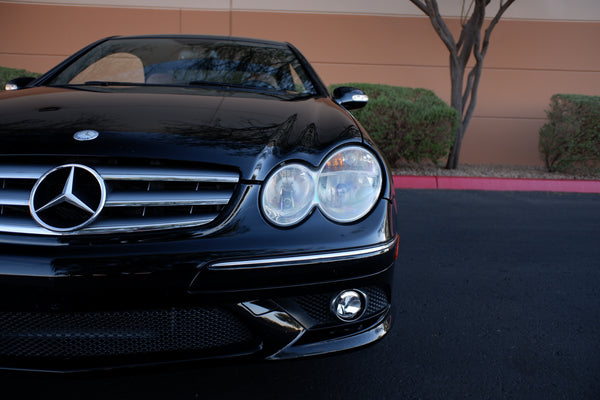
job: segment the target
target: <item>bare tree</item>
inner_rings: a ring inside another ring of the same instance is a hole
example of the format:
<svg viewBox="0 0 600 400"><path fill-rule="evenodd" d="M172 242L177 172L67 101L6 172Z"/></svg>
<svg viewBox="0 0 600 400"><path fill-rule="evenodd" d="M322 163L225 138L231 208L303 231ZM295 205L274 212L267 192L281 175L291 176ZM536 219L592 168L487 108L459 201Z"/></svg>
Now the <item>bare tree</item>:
<svg viewBox="0 0 600 400"><path fill-rule="evenodd" d="M449 155L446 168L451 169L457 169L463 137L472 117L476 105L478 89L482 72L484 58L488 49L491 34L503 14L515 0L500 0L499 8L482 35L485 19L486 8L492 0L463 0L463 5L461 13L461 32L457 42L442 17L436 0L409 0L428 16L435 30L447 48L450 56L451 92L451 106L458 111L461 119L456 138ZM468 74L465 86L465 70L472 55L474 59L474 64Z"/></svg>

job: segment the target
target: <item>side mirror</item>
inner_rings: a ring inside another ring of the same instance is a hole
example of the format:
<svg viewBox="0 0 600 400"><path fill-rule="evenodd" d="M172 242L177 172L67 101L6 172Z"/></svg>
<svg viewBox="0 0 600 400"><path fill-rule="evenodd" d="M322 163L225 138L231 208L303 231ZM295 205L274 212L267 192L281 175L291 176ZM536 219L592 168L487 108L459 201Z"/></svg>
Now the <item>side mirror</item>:
<svg viewBox="0 0 600 400"><path fill-rule="evenodd" d="M9 91L10 90L17 90L25 88L28 85L36 79L35 77L19 77L9 81L5 86L5 90Z"/></svg>
<svg viewBox="0 0 600 400"><path fill-rule="evenodd" d="M337 87L333 92L333 99L340 105L345 108L349 110L362 108L367 104L368 100L368 96L362 91L358 89L350 87Z"/></svg>

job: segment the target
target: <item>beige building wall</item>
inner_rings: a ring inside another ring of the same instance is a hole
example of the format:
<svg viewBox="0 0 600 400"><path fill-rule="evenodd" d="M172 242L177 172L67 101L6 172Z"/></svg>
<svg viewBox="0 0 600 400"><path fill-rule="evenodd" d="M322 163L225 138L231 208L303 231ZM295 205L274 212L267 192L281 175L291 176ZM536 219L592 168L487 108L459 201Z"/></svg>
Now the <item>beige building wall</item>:
<svg viewBox="0 0 600 400"><path fill-rule="evenodd" d="M168 2L157 0L57 1L39 0L35 2L22 1L0 2L0 65L44 72L84 45L105 36L156 33L184 33L247 36L292 42L304 53L326 83L367 82L433 89L442 99L448 101L450 88L447 52L428 21L409 1L377 0L364 1L354 0L306 1L276 0L173 0ZM552 93L600 94L600 2L596 0L565 1L561 0L517 0L495 30L485 64L475 116L466 134L461 157L461 163L541 165L537 148L538 132L545 119L545 111ZM461 0L438 0L446 17L457 32Z"/></svg>

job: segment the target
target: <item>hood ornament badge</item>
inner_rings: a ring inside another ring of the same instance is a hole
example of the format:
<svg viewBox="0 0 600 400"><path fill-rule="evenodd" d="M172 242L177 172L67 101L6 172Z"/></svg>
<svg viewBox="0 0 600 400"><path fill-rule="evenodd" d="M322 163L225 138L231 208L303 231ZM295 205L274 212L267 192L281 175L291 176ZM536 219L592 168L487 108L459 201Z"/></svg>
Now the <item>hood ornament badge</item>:
<svg viewBox="0 0 600 400"><path fill-rule="evenodd" d="M81 130L83 131L79 131L74 134L73 138L78 141L90 141L95 139L99 136L99 132L98 132L94 130Z"/></svg>

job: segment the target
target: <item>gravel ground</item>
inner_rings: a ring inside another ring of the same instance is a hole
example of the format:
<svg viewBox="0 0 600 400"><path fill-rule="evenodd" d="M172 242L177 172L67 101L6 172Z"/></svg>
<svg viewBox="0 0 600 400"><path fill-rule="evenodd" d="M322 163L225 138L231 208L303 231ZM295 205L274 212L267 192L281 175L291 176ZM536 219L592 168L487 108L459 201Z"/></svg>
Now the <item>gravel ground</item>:
<svg viewBox="0 0 600 400"><path fill-rule="evenodd" d="M547 172L545 168L541 166L498 165L483 165L461 164L457 170L448 170L442 167L437 167L432 164L405 164L399 163L392 170L394 175L435 176L458 176L481 177L515 178L538 179L557 179L580 180L600 180L600 173L590 174L577 174L551 173Z"/></svg>

